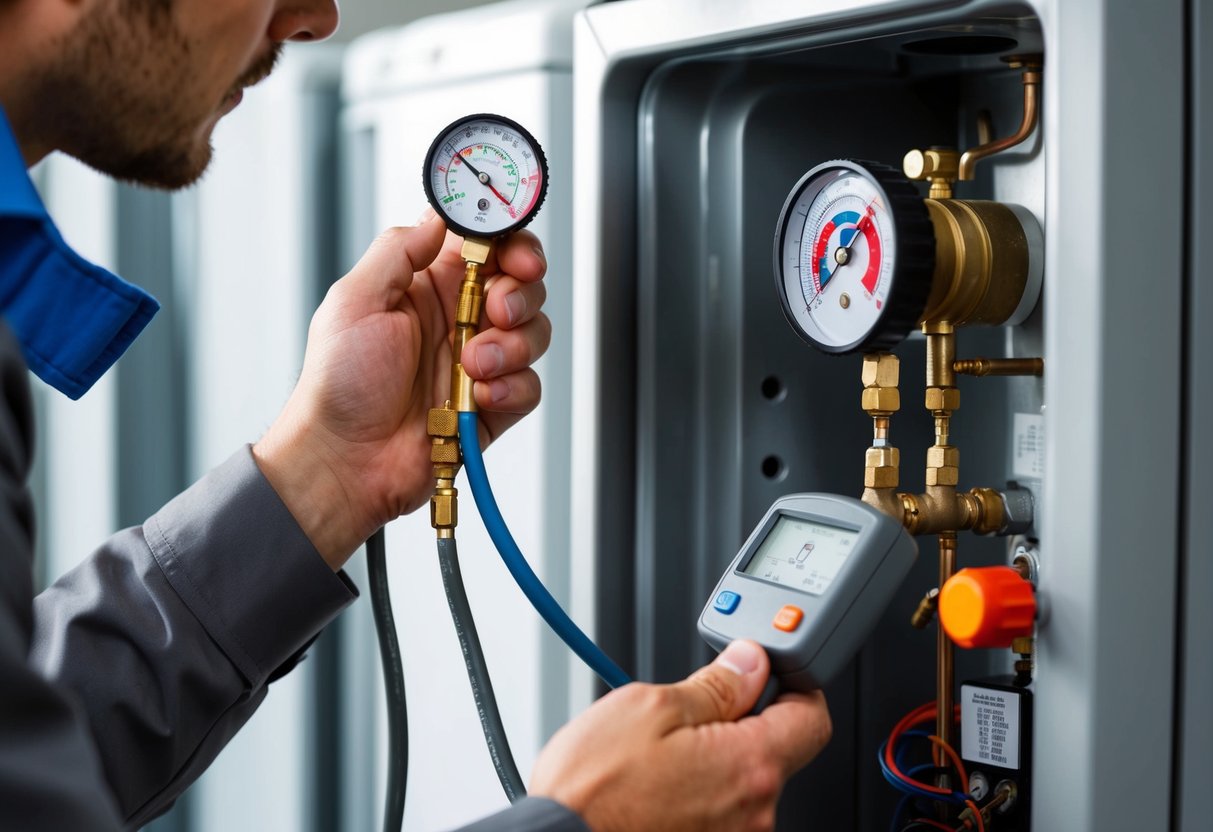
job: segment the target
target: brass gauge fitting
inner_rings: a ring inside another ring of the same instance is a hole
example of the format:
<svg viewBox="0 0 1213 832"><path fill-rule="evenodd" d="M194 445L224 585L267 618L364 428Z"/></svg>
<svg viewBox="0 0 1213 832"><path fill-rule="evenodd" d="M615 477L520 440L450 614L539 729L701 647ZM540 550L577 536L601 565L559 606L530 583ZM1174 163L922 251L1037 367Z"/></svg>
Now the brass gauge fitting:
<svg viewBox="0 0 1213 832"><path fill-rule="evenodd" d="M456 312L454 340L452 346L453 363L451 370L451 395L458 412L471 412L477 409L473 393L473 380L468 376L461 363L462 350L476 333L483 301L483 287L479 271L486 261L491 250L491 241L468 236L464 241L461 254L466 263L464 279L460 287Z"/></svg>

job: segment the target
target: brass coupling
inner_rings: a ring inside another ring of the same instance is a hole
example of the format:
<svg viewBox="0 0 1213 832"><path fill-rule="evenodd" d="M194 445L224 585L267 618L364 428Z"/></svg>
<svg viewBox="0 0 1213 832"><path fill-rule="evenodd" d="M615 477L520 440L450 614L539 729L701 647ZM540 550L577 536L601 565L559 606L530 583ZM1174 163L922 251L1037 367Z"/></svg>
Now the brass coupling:
<svg viewBox="0 0 1213 832"><path fill-rule="evenodd" d="M865 452L864 488L895 489L899 483L899 450L890 444L889 433L891 416L900 409L899 378L899 358L889 353L874 353L863 356L862 381L864 386L861 402L862 408L873 418L873 443Z"/></svg>
<svg viewBox="0 0 1213 832"><path fill-rule="evenodd" d="M428 413L427 430L431 439L431 460L436 483L430 502L431 524L440 539L453 537L458 520L457 493L453 483L461 465L461 459L458 442L458 414L447 401L444 408L432 408Z"/></svg>
<svg viewBox="0 0 1213 832"><path fill-rule="evenodd" d="M479 269L486 262L491 250L491 241L472 237L464 239L461 254L466 263L464 280L461 284L457 304L452 352L453 358L450 387L452 399L458 412L474 412L477 408L473 394L474 382L467 374L461 362L463 349L476 333L484 298L484 290Z"/></svg>

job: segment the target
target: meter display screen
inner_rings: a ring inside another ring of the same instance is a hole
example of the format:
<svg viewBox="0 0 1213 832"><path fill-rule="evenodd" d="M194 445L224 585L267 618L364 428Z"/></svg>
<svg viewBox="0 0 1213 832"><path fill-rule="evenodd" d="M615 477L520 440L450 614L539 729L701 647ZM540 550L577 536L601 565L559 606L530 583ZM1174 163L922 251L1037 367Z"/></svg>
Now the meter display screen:
<svg viewBox="0 0 1213 832"><path fill-rule="evenodd" d="M742 571L747 575L816 595L822 595L828 590L850 555L858 535L856 531L823 524L781 513L764 540Z"/></svg>

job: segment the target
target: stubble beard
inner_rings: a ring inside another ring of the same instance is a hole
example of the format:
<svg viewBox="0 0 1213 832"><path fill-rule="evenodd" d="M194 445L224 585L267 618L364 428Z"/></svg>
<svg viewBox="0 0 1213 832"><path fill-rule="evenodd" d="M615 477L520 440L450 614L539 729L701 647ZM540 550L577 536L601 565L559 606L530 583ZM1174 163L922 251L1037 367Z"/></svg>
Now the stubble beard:
<svg viewBox="0 0 1213 832"><path fill-rule="evenodd" d="M99 3L76 27L39 78L40 99L34 103L46 134L54 137L54 146L102 173L123 181L166 190L185 188L200 179L214 155L209 133L217 119L216 102L191 100L191 44L176 27L167 4L136 0L114 4ZM276 48L252 65L230 90L231 94L270 74L281 48Z"/></svg>

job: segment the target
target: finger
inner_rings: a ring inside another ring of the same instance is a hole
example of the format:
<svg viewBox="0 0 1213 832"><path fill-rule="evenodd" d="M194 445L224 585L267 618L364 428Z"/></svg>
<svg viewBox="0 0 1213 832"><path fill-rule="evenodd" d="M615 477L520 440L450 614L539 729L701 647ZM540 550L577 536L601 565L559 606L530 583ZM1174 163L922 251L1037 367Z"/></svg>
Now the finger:
<svg viewBox="0 0 1213 832"><path fill-rule="evenodd" d="M511 275L526 283L533 283L543 278L547 270L546 255L538 238L530 231L522 230L501 239L495 247L495 261L491 258L485 268L492 268L491 274L498 271L504 274Z"/></svg>
<svg viewBox="0 0 1213 832"><path fill-rule="evenodd" d="M780 763L784 776L790 776L816 757L832 737L832 724L824 695L820 690L809 693L790 693L782 695L759 715L746 720L747 728L758 732L758 739Z"/></svg>
<svg viewBox="0 0 1213 832"><path fill-rule="evenodd" d="M686 680L672 686L678 696L681 712L677 716L680 721L668 727L735 720L746 714L756 702L769 674L769 660L763 648L751 640L738 640L733 642L709 665L699 670Z"/></svg>
<svg viewBox="0 0 1213 832"><path fill-rule="evenodd" d="M550 344L552 331L550 320L541 313L532 320L514 329L508 330L490 329L475 336L464 347L460 360L468 373L474 380L487 380L522 370L530 366L542 356Z"/></svg>
<svg viewBox="0 0 1213 832"><path fill-rule="evenodd" d="M474 397L481 412L481 421L485 423L490 438L495 438L520 417L531 412L539 403L541 396L541 383L535 370L527 369L487 381L476 381L473 390ZM507 414L516 418L510 419L497 419L498 414Z"/></svg>
<svg viewBox="0 0 1213 832"><path fill-rule="evenodd" d="M546 300L547 292L544 282L525 283L510 275L494 277L487 286L485 308L487 323L506 330L534 318Z"/></svg>

